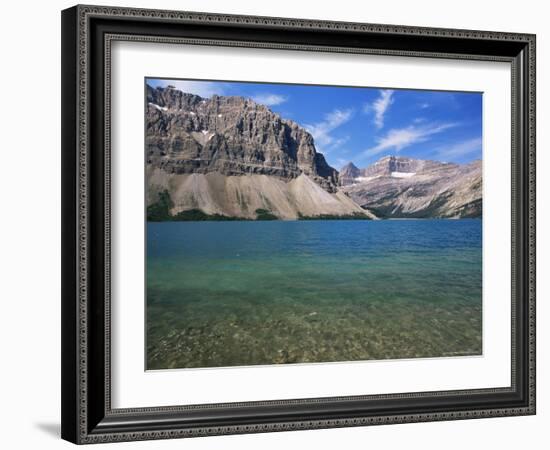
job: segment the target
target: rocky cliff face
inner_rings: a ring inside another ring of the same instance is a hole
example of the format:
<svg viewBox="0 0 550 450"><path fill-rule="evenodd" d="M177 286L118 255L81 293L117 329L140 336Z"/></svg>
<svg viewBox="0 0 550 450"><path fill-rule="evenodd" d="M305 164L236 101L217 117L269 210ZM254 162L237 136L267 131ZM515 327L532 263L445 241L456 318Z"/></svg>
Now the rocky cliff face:
<svg viewBox="0 0 550 450"><path fill-rule="evenodd" d="M385 157L368 167L356 171L352 180L349 176L340 177L340 182L343 186L343 190L357 203L380 217L405 218L418 218L439 217L443 218L482 217L482 173L481 160L464 165L391 156ZM345 172L349 172L348 164Z"/></svg>
<svg viewBox="0 0 550 450"><path fill-rule="evenodd" d="M295 219L301 216L369 214L338 189L338 172L327 164L323 155L316 152L313 137L296 123L282 118L263 105L242 97L213 96L207 99L171 88L153 88L147 85L146 142L148 205L154 204L165 191L169 194L172 204L171 215L190 210L199 210L205 213L234 217L255 218L258 210L264 210L282 219Z"/></svg>
<svg viewBox="0 0 550 450"><path fill-rule="evenodd" d="M289 181L305 174L329 193L336 192L338 172L327 164L323 155L316 152L312 136L295 122L283 119L265 106L243 97L224 97L215 95L206 99L171 88L152 88L148 86L147 90L146 147L148 164L173 174L208 173L215 172L227 175L255 174L273 176Z"/></svg>

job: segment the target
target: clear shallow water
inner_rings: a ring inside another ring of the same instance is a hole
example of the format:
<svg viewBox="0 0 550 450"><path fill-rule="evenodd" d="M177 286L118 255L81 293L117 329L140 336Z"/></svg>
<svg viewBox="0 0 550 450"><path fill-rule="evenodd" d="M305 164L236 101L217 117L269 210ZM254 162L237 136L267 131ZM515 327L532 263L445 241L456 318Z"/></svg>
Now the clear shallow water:
<svg viewBox="0 0 550 450"><path fill-rule="evenodd" d="M148 223L147 260L147 368L152 369L341 361L470 355L481 355L481 220L449 220L202 222Z"/></svg>

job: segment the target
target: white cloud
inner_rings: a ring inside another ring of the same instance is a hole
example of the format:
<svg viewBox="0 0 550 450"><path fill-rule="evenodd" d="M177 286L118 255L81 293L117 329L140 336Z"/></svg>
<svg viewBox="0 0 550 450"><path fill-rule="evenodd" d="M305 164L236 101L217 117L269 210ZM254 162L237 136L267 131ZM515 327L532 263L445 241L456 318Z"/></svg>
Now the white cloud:
<svg viewBox="0 0 550 450"><path fill-rule="evenodd" d="M223 83L200 81L173 80L155 80L154 86L166 87L170 85L183 92L197 95L205 98L209 98L213 95L224 95Z"/></svg>
<svg viewBox="0 0 550 450"><path fill-rule="evenodd" d="M350 120L353 114L353 110L349 109L345 110L336 109L326 115L323 121L315 124L307 125L306 123L305 127L312 135L314 137L315 143L318 149L322 148L326 150L327 148L341 145L347 141L350 137L336 138L330 134L331 132Z"/></svg>
<svg viewBox="0 0 550 450"><path fill-rule="evenodd" d="M330 143L330 147L333 148L341 147L343 145L349 141L350 137L351 136L346 135L346 136L339 138L333 138L332 142Z"/></svg>
<svg viewBox="0 0 550 450"><path fill-rule="evenodd" d="M373 105L367 104L364 107L364 112L374 112L374 118L373 120L377 128L381 129L384 125L384 121L386 113L393 102L394 101L393 97L394 91L392 90L387 89L379 91L379 97L371 104Z"/></svg>
<svg viewBox="0 0 550 450"><path fill-rule="evenodd" d="M397 153L404 148L414 144L427 141L433 135L444 131L457 125L454 123L447 123L445 124L430 124L421 126L411 125L405 128L397 129L392 129L384 136L378 139L377 140L377 145L363 152L366 156L379 154L387 150L393 150Z"/></svg>
<svg viewBox="0 0 550 450"><path fill-rule="evenodd" d="M263 93L265 94L259 94L251 98L256 102L268 106L273 106L281 104L289 100L287 96L275 94Z"/></svg>
<svg viewBox="0 0 550 450"><path fill-rule="evenodd" d="M421 109L425 109L429 107L431 105L428 103L422 103L418 105Z"/></svg>
<svg viewBox="0 0 550 450"><path fill-rule="evenodd" d="M463 141L452 145L448 147L444 147L437 150L437 155L440 159L447 160L452 160L477 152L481 151L482 147L482 140L480 137Z"/></svg>

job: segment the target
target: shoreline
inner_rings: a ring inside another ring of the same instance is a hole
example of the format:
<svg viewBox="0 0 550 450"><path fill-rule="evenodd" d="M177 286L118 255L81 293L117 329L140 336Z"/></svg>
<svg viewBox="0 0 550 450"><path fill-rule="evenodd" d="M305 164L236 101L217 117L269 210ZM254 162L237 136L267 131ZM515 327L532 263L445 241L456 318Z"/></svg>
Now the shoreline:
<svg viewBox="0 0 550 450"><path fill-rule="evenodd" d="M242 218L216 219L192 220L179 220L175 219L169 220L146 220L147 223L174 223L197 222L279 222L317 222L328 221L332 222L339 221L359 221L372 222L395 221L429 221L433 220L444 221L457 221L480 220L484 219L481 217L453 218L435 217L428 217L424 218L379 218L375 219L363 218L323 218L301 219L250 219Z"/></svg>

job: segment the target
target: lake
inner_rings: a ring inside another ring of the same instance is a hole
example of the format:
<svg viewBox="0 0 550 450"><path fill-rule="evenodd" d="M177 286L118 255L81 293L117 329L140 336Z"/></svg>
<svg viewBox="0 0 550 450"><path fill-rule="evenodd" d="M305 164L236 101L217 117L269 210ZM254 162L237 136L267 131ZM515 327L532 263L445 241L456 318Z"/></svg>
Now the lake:
<svg viewBox="0 0 550 450"><path fill-rule="evenodd" d="M147 369L232 366L476 355L482 352L482 221L477 219L435 220L379 220L185 222L149 222L147 226Z"/></svg>

